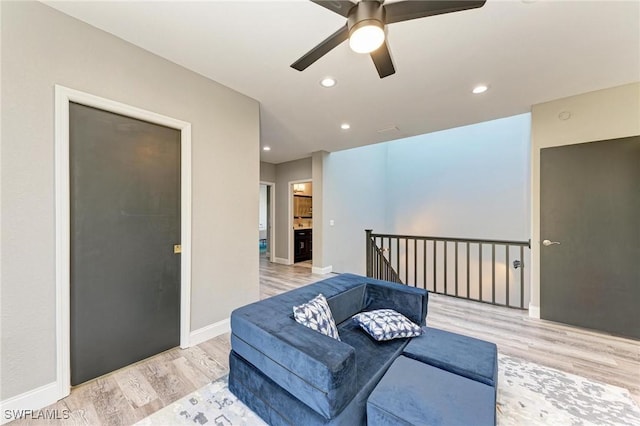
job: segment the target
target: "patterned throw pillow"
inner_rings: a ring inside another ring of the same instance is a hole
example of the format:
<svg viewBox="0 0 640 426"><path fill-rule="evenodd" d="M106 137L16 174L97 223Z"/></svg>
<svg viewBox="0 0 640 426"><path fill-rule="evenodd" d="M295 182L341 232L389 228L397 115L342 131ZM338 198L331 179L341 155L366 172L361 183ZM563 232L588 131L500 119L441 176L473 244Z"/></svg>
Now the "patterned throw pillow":
<svg viewBox="0 0 640 426"><path fill-rule="evenodd" d="M326 299L324 295L320 294L307 303L293 307L294 319L299 323L311 329L340 341L338 331L332 314Z"/></svg>
<svg viewBox="0 0 640 426"><path fill-rule="evenodd" d="M382 341L391 340L397 338L405 338L418 336L422 334L422 328L411 321L401 314L394 310L390 309L381 309L372 311L359 313L353 316L353 320L373 338L377 341Z"/></svg>

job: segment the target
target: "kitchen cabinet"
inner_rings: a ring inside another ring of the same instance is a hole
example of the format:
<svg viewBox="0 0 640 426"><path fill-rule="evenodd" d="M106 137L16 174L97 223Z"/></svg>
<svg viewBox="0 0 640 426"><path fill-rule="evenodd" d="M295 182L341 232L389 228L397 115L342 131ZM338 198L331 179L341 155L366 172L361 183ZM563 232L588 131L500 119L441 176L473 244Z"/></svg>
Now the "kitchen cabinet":
<svg viewBox="0 0 640 426"><path fill-rule="evenodd" d="M312 259L312 229L306 229L302 230L294 230L294 262L298 262Z"/></svg>

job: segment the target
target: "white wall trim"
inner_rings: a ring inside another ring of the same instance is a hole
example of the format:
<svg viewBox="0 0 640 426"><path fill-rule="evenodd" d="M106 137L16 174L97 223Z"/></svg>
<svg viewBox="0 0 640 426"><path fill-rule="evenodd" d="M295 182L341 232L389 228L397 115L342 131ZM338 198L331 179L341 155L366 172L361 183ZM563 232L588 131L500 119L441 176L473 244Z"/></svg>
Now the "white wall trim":
<svg viewBox="0 0 640 426"><path fill-rule="evenodd" d="M180 347L185 348L190 346L191 284L191 179L192 172L191 157L191 124L183 121L58 85L55 85L55 188L56 220L56 317L57 349L57 400L70 394L70 244L69 139L69 103L74 102L180 130L181 137L181 284Z"/></svg>
<svg viewBox="0 0 640 426"><path fill-rule="evenodd" d="M204 327L198 329L191 332L189 338L191 346L194 346L225 333L230 332L230 317L225 319L217 322Z"/></svg>
<svg viewBox="0 0 640 426"><path fill-rule="evenodd" d="M313 181L311 177L306 179L302 179L290 181L288 183L288 259L289 265L294 264L294 255L293 250L294 242L293 219L293 195L294 197L293 186L294 184L303 183L312 183Z"/></svg>
<svg viewBox="0 0 640 426"><path fill-rule="evenodd" d="M312 267L312 273L315 274L322 274L322 275L331 273L332 271L332 265L328 265L330 266L322 267Z"/></svg>
<svg viewBox="0 0 640 426"><path fill-rule="evenodd" d="M536 305L529 303L528 311L529 313L529 317L531 318L540 319L540 307Z"/></svg>
<svg viewBox="0 0 640 426"><path fill-rule="evenodd" d="M288 259L276 257L274 256L272 261L275 263L280 264L286 265L290 265L291 264Z"/></svg>
<svg viewBox="0 0 640 426"><path fill-rule="evenodd" d="M260 184L268 185L270 193L270 207L269 205L270 213L269 211L270 220L267 225L267 226L271 225L270 236L269 234L270 242L270 249L268 253L270 262L275 262L275 238L276 234L275 230L276 226L275 215L275 211L276 183L267 181L260 181Z"/></svg>
<svg viewBox="0 0 640 426"><path fill-rule="evenodd" d="M57 382L53 382L37 388L7 399L0 402L0 411L1 413L0 424L4 424L10 421L14 420L19 417L12 414L11 411L28 410L36 410L45 407L54 403L59 399L59 386ZM7 412L11 413L7 419ZM29 420L29 416L25 419Z"/></svg>

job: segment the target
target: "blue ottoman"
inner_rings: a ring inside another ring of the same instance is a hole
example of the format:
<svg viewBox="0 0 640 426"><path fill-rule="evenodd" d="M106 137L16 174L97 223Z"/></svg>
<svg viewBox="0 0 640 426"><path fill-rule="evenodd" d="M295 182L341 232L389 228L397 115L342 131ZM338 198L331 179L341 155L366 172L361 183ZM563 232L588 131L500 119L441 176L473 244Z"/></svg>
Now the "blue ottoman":
<svg viewBox="0 0 640 426"><path fill-rule="evenodd" d="M367 426L413 425L446 426L491 426L495 425L495 392L493 387L400 355L390 367L367 400Z"/></svg>
<svg viewBox="0 0 640 426"><path fill-rule="evenodd" d="M493 387L497 389L497 376L498 372L497 359L497 348L495 344L466 336L428 327L423 327L423 334L412 339L403 352L404 356L420 361Z"/></svg>

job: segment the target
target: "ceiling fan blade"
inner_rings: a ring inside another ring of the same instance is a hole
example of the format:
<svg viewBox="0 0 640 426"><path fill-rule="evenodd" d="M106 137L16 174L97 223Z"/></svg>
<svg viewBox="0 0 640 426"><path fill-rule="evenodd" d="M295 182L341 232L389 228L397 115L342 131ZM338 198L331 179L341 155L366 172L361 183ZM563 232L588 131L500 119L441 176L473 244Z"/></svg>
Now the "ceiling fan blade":
<svg viewBox="0 0 640 426"><path fill-rule="evenodd" d="M299 71L302 71L319 59L348 38L348 29L346 24L331 35L291 65L291 67Z"/></svg>
<svg viewBox="0 0 640 426"><path fill-rule="evenodd" d="M393 3L385 4L386 18L387 24L415 19L430 16L460 11L482 7L486 2L486 0L432 0L428 1L404 1Z"/></svg>
<svg viewBox="0 0 640 426"><path fill-rule="evenodd" d="M386 77L395 73L395 70L388 46L386 40L377 50L370 53L372 59L376 68L381 79Z"/></svg>
<svg viewBox="0 0 640 426"><path fill-rule="evenodd" d="M325 1L327 0L310 0L314 3L319 5L340 15L347 18L349 11L357 4L347 0Z"/></svg>

